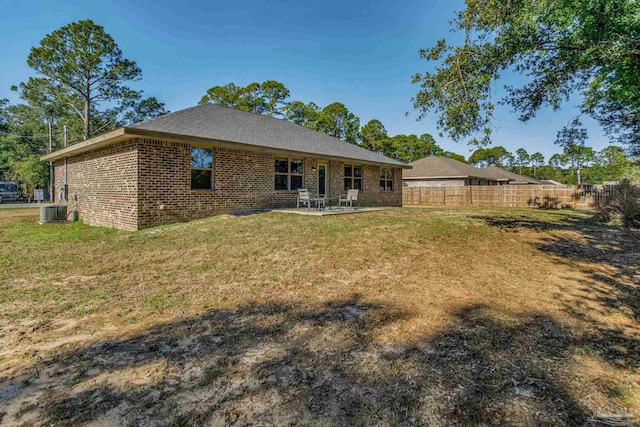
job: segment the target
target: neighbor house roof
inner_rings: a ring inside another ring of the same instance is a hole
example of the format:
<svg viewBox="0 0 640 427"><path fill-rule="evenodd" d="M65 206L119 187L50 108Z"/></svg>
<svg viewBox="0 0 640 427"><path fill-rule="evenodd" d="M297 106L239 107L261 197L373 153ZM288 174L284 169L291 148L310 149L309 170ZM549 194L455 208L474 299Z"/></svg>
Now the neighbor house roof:
<svg viewBox="0 0 640 427"><path fill-rule="evenodd" d="M495 166L491 166L484 169L486 174L495 179L508 179L509 183L520 184L540 184L541 182L533 178L526 176L517 174L503 169Z"/></svg>
<svg viewBox="0 0 640 427"><path fill-rule="evenodd" d="M114 143L138 137L195 142L210 142L217 145L283 154L302 154L343 160L386 165L409 168L406 164L352 144L282 119L264 116L218 105L206 104L166 114L107 133L43 156L42 160L53 160L78 154Z"/></svg>
<svg viewBox="0 0 640 427"><path fill-rule="evenodd" d="M409 164L413 169L403 170L403 179L409 179L413 180L424 179L439 179L466 178L470 177L487 179L491 178L481 169L475 168L465 163L447 157L435 156L428 156L428 157L415 161Z"/></svg>

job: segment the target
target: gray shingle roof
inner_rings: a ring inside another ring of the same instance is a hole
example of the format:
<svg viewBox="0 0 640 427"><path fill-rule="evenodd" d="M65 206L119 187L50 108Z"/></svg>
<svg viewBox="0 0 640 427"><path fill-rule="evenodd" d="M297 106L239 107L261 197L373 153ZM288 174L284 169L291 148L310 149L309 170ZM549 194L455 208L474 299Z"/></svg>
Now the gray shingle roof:
<svg viewBox="0 0 640 427"><path fill-rule="evenodd" d="M488 174L493 177L498 178L508 179L510 183L516 183L537 184L541 184L541 182L533 178L526 176L517 174L503 169L499 167L493 166L488 167L484 170Z"/></svg>
<svg viewBox="0 0 640 427"><path fill-rule="evenodd" d="M368 150L285 120L255 114L217 105L209 104L180 110L129 126L127 128L167 133L239 143L268 148L349 159L398 166L406 166L406 164Z"/></svg>
<svg viewBox="0 0 640 427"><path fill-rule="evenodd" d="M450 158L437 156L429 156L408 164L414 168L403 170L403 179L420 178L455 178L466 177L489 178L484 170L475 168L467 164Z"/></svg>

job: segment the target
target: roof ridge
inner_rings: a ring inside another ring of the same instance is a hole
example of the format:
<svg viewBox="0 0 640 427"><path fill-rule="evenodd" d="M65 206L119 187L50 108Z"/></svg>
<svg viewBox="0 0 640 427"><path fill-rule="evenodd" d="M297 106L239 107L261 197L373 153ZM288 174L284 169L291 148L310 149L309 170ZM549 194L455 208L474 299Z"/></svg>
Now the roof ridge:
<svg viewBox="0 0 640 427"><path fill-rule="evenodd" d="M303 125L290 121L286 117L270 116L251 111L245 111L225 105L207 103L179 110L136 123L125 127L134 130L155 130L159 132L176 133L197 137L205 137L246 144L299 151L311 154L330 155L378 163L404 166L406 163L365 148L358 143L351 143Z"/></svg>
<svg viewBox="0 0 640 427"><path fill-rule="evenodd" d="M365 148L358 144L354 144L316 130L289 120L284 117L279 117L269 116L251 111L247 111L224 105L211 103L207 103L195 107L191 107L180 111L184 111L198 107L208 106L221 107L238 112L250 114L265 119L274 119L290 125L297 126L305 130L322 134L325 136L357 148L365 152L372 153L384 159L391 159L391 158L377 152ZM409 164L396 159L391 160L396 160L402 163Z"/></svg>
<svg viewBox="0 0 640 427"><path fill-rule="evenodd" d="M526 175L519 174L514 172L495 165L491 165L493 166L488 166L485 170L491 169L491 171L501 175L507 179L512 179L512 177L517 177L525 180L531 183L538 183L541 181L536 178Z"/></svg>
<svg viewBox="0 0 640 427"><path fill-rule="evenodd" d="M159 119L164 118L195 109L196 109L204 106L208 104L201 104L203 105L198 105L162 114L152 117L152 118L137 122L130 125L124 126L122 127L136 127L143 124L151 123Z"/></svg>

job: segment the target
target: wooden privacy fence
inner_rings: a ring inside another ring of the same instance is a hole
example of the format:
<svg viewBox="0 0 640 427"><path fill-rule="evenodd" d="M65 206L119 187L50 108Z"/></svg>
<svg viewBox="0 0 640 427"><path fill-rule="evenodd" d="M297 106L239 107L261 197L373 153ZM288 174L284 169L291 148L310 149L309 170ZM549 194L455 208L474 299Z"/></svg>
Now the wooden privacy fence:
<svg viewBox="0 0 640 427"><path fill-rule="evenodd" d="M601 196L574 186L517 185L505 185L501 186L475 186L453 187L403 187L403 206L409 206L478 207L512 207L516 208L529 207L591 209L594 201L594 197Z"/></svg>

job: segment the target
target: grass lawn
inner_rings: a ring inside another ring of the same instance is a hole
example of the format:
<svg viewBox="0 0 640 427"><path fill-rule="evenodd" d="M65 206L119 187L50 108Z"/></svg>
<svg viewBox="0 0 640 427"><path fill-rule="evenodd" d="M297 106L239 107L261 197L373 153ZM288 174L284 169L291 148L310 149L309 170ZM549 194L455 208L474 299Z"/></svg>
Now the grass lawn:
<svg viewBox="0 0 640 427"><path fill-rule="evenodd" d="M223 216L132 233L75 224L39 226L36 210L0 211L0 424L14 425L159 425L292 425L446 425L457 424L566 425L618 421L640 417L640 232L596 225L587 214L566 211L463 209L391 209L359 215L316 217L270 213L239 217Z"/></svg>

